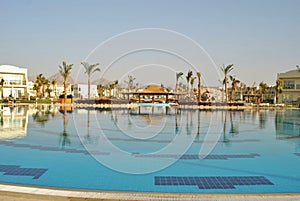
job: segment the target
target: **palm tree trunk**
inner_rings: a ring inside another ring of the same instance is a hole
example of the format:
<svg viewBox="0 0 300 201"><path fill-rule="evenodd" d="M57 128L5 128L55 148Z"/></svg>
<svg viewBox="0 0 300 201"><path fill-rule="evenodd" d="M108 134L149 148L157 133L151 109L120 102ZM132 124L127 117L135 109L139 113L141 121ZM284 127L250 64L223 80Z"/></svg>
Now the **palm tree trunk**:
<svg viewBox="0 0 300 201"><path fill-rule="evenodd" d="M178 91L178 79L176 78L175 93L176 92Z"/></svg>
<svg viewBox="0 0 300 201"><path fill-rule="evenodd" d="M90 75L88 75L88 99L90 99Z"/></svg>
<svg viewBox="0 0 300 201"><path fill-rule="evenodd" d="M88 83L88 96L89 100L91 96L90 93L90 89L91 85L90 76L89 74Z"/></svg>
<svg viewBox="0 0 300 201"><path fill-rule="evenodd" d="M224 83L225 87L225 102L227 103L228 102L228 98L227 93L228 93L227 88L227 80L225 77L225 85Z"/></svg>
<svg viewBox="0 0 300 201"><path fill-rule="evenodd" d="M198 103L202 102L201 101L201 74L199 73L197 73L198 77Z"/></svg>
<svg viewBox="0 0 300 201"><path fill-rule="evenodd" d="M43 83L42 88L42 96L45 97L45 85Z"/></svg>
<svg viewBox="0 0 300 201"><path fill-rule="evenodd" d="M67 88L67 85L65 80L64 83L64 104L66 104L67 98L67 90L66 92Z"/></svg>

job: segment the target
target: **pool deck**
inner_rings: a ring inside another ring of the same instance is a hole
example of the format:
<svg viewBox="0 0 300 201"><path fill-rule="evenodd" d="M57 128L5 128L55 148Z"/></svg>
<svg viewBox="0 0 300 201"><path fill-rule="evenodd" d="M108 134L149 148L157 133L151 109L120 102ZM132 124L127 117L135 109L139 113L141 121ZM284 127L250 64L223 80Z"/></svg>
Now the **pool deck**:
<svg viewBox="0 0 300 201"><path fill-rule="evenodd" d="M105 200L109 201L120 200L151 200L155 201L157 200L168 201L201 200L213 201L211 200L228 201L237 201L241 200L252 201L263 201L270 200L275 201L279 200L290 201L300 200L300 193L290 193L268 194L191 194L169 193L134 192L114 191L97 191L87 190L65 189L49 188L30 186L17 185L10 184L0 183L0 200L11 201L36 201L41 200L48 201L52 200L65 201L84 201Z"/></svg>

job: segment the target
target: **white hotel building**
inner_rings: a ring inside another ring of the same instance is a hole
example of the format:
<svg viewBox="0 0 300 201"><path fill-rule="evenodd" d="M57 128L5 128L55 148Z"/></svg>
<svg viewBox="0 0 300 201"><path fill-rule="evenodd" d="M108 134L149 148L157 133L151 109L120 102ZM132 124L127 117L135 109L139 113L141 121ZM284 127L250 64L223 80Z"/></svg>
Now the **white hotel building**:
<svg viewBox="0 0 300 201"><path fill-rule="evenodd" d="M14 98L22 98L27 99L28 97L27 89L28 81L27 70L26 68L22 68L10 65L0 65L0 82L3 78L4 82L3 84L3 88L0 92L0 100L3 96L3 98L7 98L10 96Z"/></svg>

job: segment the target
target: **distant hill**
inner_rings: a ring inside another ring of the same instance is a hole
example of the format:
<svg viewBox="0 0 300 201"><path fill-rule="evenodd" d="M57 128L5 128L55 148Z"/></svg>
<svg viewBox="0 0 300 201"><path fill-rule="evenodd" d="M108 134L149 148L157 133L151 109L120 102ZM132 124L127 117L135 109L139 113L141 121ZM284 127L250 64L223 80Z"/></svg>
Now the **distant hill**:
<svg viewBox="0 0 300 201"><path fill-rule="evenodd" d="M47 78L48 80L53 81L51 80L56 80L57 84L63 84L63 77L59 74L61 73L57 73ZM67 80L69 84L75 84L75 81L74 80L70 75Z"/></svg>
<svg viewBox="0 0 300 201"><path fill-rule="evenodd" d="M101 78L99 79L98 79L91 81L91 84L98 85L100 84L104 86L110 84L111 82L111 81L105 78ZM56 80L57 84L63 84L63 80L62 76L58 73L55 74L51 76L46 78L51 82L52 80ZM31 81L35 82L37 75L30 75L29 77L28 75L28 80ZM70 76L68 79L68 83L70 84L74 84L76 83L74 79ZM79 80L79 83L87 83L87 79L85 82L80 82Z"/></svg>
<svg viewBox="0 0 300 201"><path fill-rule="evenodd" d="M63 77L58 73L55 74L51 76L46 78L51 82L53 81L51 80L56 80L57 84L63 84ZM31 81L35 82L36 81L36 77L39 75L30 75L29 77L28 75L28 80ZM75 83L74 79L70 76L69 78L68 76L68 82L69 84L73 84Z"/></svg>
<svg viewBox="0 0 300 201"><path fill-rule="evenodd" d="M92 81L91 83L94 84L99 85L100 84L104 86L109 84L110 82L111 84L111 81L105 78L100 78L100 79Z"/></svg>

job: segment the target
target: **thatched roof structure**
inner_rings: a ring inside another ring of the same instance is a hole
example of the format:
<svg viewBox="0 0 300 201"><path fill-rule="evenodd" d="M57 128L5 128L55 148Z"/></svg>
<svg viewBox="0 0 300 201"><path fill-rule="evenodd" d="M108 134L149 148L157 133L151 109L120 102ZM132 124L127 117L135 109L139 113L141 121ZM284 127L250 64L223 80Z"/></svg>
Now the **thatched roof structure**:
<svg viewBox="0 0 300 201"><path fill-rule="evenodd" d="M164 94L169 93L165 91L161 86L155 85L149 85L141 91L143 92L141 93L160 93Z"/></svg>

